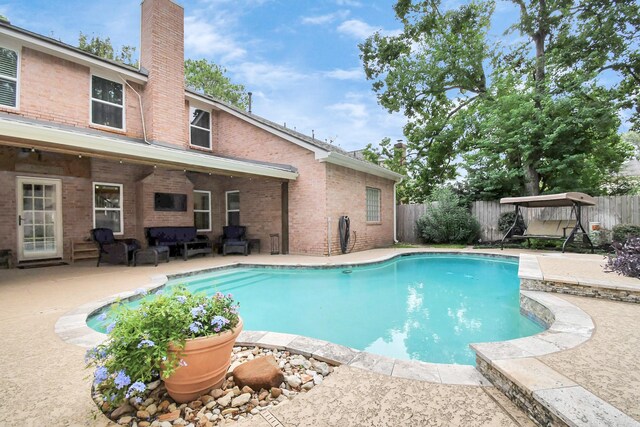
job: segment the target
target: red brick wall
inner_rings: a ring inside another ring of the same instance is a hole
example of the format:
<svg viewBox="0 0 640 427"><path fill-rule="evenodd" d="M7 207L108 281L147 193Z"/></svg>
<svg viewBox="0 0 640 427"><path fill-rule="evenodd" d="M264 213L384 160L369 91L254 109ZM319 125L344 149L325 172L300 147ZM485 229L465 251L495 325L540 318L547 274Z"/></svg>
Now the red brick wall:
<svg viewBox="0 0 640 427"><path fill-rule="evenodd" d="M148 81L144 92L144 105L148 136L149 140L166 142L180 146L188 146L188 139L185 139L187 126L187 112L185 108L184 91L184 13L183 8L170 0L143 0L142 7L140 65L149 71Z"/></svg>
<svg viewBox="0 0 640 427"><path fill-rule="evenodd" d="M0 106L0 111L21 115L30 118L85 128L96 127L90 123L90 107L91 73L90 68L62 59L24 47L21 51L20 84L20 98L18 110ZM113 130L102 127L97 128L119 134L123 134L135 138L142 138L143 135L138 96L125 84L125 131ZM104 77L122 83L116 75L99 74ZM138 91L142 90L142 86L130 83Z"/></svg>
<svg viewBox="0 0 640 427"><path fill-rule="evenodd" d="M327 164L327 198L328 214L331 218L331 254L341 254L338 227L339 217L344 215L349 216L351 233L349 245L349 249L355 244L353 251L357 251L391 245L393 241L393 209L394 205L393 192L393 181L388 180L368 174L332 164ZM366 187L381 189L380 212L380 222L366 222Z"/></svg>
<svg viewBox="0 0 640 427"><path fill-rule="evenodd" d="M326 223L326 178L325 165L315 160L314 153L243 121L229 114L221 112L214 117L215 144L214 149L217 154L291 165L297 167L300 174L297 180L289 182L289 252L293 254L306 254L321 255L326 253L327 228Z"/></svg>

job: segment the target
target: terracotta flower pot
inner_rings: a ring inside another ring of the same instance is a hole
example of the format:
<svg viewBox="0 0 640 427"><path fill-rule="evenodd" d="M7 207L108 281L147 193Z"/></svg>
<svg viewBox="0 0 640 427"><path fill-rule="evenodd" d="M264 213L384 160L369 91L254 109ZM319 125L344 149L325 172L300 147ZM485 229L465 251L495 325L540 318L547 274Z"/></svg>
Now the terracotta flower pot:
<svg viewBox="0 0 640 427"><path fill-rule="evenodd" d="M179 353L187 366L179 366L172 375L164 380L169 395L178 403L186 403L194 400L211 389L221 387L231 361L231 353L237 337L242 330L243 326L242 319L239 319L238 325L232 330L211 336L192 339L188 339L183 350L169 350Z"/></svg>

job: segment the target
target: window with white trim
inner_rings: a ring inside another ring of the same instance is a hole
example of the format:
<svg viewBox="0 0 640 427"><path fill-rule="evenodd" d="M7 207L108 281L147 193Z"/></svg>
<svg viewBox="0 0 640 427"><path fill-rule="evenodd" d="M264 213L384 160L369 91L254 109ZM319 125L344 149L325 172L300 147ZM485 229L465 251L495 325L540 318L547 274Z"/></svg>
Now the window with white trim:
<svg viewBox="0 0 640 427"><path fill-rule="evenodd" d="M120 184L93 182L94 204L94 228L110 228L116 234L123 234L123 186Z"/></svg>
<svg viewBox="0 0 640 427"><path fill-rule="evenodd" d="M209 149L211 148L211 115L209 111L206 111L192 107L190 107L190 144L196 146Z"/></svg>
<svg viewBox="0 0 640 427"><path fill-rule="evenodd" d="M366 218L367 222L380 222L380 200L381 190L376 188L366 187Z"/></svg>
<svg viewBox="0 0 640 427"><path fill-rule="evenodd" d="M17 51L8 48L0 47L0 105L11 107L17 107L18 93L18 69L19 57Z"/></svg>
<svg viewBox="0 0 640 427"><path fill-rule="evenodd" d="M226 225L232 225L236 226L240 225L240 208L239 191L226 191Z"/></svg>
<svg viewBox="0 0 640 427"><path fill-rule="evenodd" d="M98 125L119 129L124 129L124 95L123 84L93 75L91 77L91 123Z"/></svg>
<svg viewBox="0 0 640 427"><path fill-rule="evenodd" d="M209 191L194 190L194 224L198 231L211 231L211 192Z"/></svg>

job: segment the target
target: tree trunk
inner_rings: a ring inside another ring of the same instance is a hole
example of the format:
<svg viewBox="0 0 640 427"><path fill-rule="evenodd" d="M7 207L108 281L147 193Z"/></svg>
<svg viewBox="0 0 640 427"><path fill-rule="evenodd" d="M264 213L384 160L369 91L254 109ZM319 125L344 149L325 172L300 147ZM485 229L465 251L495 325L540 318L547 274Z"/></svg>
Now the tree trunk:
<svg viewBox="0 0 640 427"><path fill-rule="evenodd" d="M534 100L536 109L542 110L542 101L546 93L545 76L546 63L545 52L545 41L548 34L547 21L547 13L546 0L539 0L539 8L537 18L537 29L531 36L535 44L536 54L536 58L534 75L535 87L535 93ZM542 150L538 141L531 141L536 145L533 150L529 158L524 160L525 188L527 195L539 195L540 191L540 176L534 165L542 158Z"/></svg>

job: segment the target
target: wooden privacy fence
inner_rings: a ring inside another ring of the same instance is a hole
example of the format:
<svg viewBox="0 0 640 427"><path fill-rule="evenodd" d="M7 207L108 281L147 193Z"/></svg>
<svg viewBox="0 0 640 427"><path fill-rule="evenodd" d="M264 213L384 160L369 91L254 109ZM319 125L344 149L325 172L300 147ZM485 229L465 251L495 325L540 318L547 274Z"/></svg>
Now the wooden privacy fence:
<svg viewBox="0 0 640 427"><path fill-rule="evenodd" d="M640 225L640 196L607 196L603 197L596 197L596 206L582 207L582 221L586 229L589 222L599 222L602 228L610 230L617 224L629 224ZM497 201L479 201L472 204L472 213L481 225L481 240L486 241L494 241L502 238L502 234L499 229L498 222L501 213L514 211L514 205L502 205ZM427 212L428 205L419 205L398 205L397 216L397 224L398 240L410 243L416 243L421 241L416 228L416 220ZM522 208L524 219L527 223L533 219L570 219L570 208L558 207L550 207L546 208Z"/></svg>

